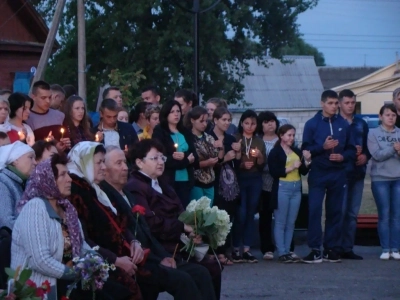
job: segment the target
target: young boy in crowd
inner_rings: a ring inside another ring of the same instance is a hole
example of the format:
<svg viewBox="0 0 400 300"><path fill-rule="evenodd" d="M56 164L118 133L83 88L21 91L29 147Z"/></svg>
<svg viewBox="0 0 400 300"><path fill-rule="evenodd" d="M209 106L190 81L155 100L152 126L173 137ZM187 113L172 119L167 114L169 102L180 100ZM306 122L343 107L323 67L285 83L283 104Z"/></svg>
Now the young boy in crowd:
<svg viewBox="0 0 400 300"><path fill-rule="evenodd" d="M308 150L311 152L313 161L308 179L309 191L309 214L308 237L308 244L311 249L310 254L304 258L304 263L319 263L323 261L340 262L340 258L338 254L341 250L342 216L343 201L346 189L346 163L350 161L355 161L356 155L356 149L351 136L349 124L338 113L338 94L330 89L322 93L321 100L322 111L318 112L313 118L307 121L304 128L302 150ZM322 228L321 223L322 207L325 196L325 209L326 215L324 241L322 245ZM324 249L322 257L321 253L321 245Z"/></svg>

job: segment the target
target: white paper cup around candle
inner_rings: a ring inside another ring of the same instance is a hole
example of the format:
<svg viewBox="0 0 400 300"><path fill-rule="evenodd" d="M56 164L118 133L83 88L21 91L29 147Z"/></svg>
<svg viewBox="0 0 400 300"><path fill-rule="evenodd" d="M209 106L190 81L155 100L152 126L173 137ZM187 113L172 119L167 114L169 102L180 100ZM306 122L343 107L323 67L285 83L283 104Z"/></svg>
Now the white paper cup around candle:
<svg viewBox="0 0 400 300"><path fill-rule="evenodd" d="M177 151L178 148L178 144L176 143L175 142L174 146Z"/></svg>

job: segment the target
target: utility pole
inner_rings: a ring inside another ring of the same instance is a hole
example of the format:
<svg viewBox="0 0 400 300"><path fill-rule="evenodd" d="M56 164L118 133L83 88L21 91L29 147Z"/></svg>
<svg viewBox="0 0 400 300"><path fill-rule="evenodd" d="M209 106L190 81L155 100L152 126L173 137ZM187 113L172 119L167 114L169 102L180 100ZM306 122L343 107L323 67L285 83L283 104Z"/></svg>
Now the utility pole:
<svg viewBox="0 0 400 300"><path fill-rule="evenodd" d="M78 35L78 95L84 99L85 103L87 102L86 95L86 48L85 25L85 0L77 0L77 13Z"/></svg>
<svg viewBox="0 0 400 300"><path fill-rule="evenodd" d="M54 43L60 22L64 7L65 7L66 0L58 0L53 18L49 32L44 46L35 75L32 84L37 81L43 79L46 67L54 45Z"/></svg>
<svg viewBox="0 0 400 300"><path fill-rule="evenodd" d="M202 10L200 6L200 0L193 0L193 4L192 9L188 9L183 6L175 0L171 0L171 2L183 10L190 13L194 15L194 73L193 80L194 92L199 100L199 43L199 15L208 11L215 7L222 0L217 0L207 8Z"/></svg>

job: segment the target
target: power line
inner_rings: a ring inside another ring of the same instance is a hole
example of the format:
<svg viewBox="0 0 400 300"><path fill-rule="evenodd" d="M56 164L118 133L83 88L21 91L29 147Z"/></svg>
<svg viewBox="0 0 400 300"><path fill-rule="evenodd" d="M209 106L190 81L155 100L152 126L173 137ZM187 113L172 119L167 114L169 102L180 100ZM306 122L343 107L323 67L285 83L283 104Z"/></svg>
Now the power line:
<svg viewBox="0 0 400 300"><path fill-rule="evenodd" d="M392 36L388 35L370 35L352 34L340 34L322 33L301 33L304 35L329 36L346 36L363 37L378 37L395 38L400 38L400 35L394 36L393 34Z"/></svg>
<svg viewBox="0 0 400 300"><path fill-rule="evenodd" d="M387 48L369 47L348 47L342 46L344 47L332 46L318 46L315 48L334 49L350 49L367 50L400 50L400 46L399 48Z"/></svg>
<svg viewBox="0 0 400 300"><path fill-rule="evenodd" d="M28 2L27 0L19 9L4 22L0 27L1 30L11 19L15 17L22 8L24 8L24 7Z"/></svg>
<svg viewBox="0 0 400 300"><path fill-rule="evenodd" d="M379 40L355 40L357 39L352 40L348 39L349 40L339 39L320 39L312 38L310 39L306 39L304 40L311 41L324 41L341 42L371 42L376 43L374 42L389 43L400 43L400 40L398 41Z"/></svg>

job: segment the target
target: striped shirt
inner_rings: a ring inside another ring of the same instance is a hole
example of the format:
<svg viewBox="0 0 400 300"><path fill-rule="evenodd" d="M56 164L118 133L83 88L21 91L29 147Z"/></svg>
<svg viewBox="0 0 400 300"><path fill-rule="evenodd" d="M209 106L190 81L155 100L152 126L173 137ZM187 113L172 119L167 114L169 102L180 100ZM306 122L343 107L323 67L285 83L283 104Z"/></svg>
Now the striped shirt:
<svg viewBox="0 0 400 300"><path fill-rule="evenodd" d="M265 166L263 170L262 177L263 185L262 189L265 191L271 192L272 190L273 178L270 174L268 164L265 164ZM265 147L266 151L266 153L267 159L270 152L274 146L277 141L278 141L278 137L277 137L272 140L266 141L264 140Z"/></svg>

